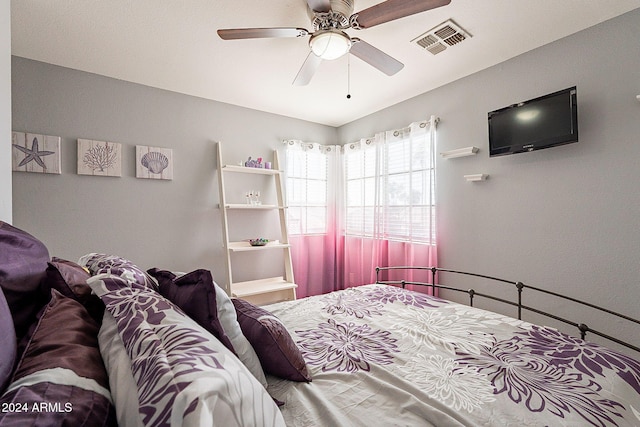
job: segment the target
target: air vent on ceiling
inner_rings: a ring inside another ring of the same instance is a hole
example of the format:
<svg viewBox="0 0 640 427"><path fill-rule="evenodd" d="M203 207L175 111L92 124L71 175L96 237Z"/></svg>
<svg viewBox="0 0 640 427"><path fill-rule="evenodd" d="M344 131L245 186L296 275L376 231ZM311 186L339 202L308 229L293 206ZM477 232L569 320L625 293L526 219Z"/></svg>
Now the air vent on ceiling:
<svg viewBox="0 0 640 427"><path fill-rule="evenodd" d="M413 40L411 42L435 55L443 51L449 47L460 43L468 38L473 36L450 19L440 24Z"/></svg>

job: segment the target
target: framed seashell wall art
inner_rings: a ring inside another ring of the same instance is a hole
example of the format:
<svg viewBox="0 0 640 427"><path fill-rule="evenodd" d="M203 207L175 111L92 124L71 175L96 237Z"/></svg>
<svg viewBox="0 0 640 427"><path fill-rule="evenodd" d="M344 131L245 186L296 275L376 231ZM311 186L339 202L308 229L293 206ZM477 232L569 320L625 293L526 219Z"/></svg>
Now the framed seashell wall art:
<svg viewBox="0 0 640 427"><path fill-rule="evenodd" d="M136 145L136 178L173 180L173 166L172 149Z"/></svg>

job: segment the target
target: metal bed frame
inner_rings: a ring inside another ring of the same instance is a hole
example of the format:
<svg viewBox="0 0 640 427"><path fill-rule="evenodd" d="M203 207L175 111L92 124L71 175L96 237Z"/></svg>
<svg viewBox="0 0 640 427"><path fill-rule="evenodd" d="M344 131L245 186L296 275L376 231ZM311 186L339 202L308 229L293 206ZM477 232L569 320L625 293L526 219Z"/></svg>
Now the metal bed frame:
<svg viewBox="0 0 640 427"><path fill-rule="evenodd" d="M429 267L396 266L392 267L376 267L376 284L400 285L404 288L407 285L429 286L433 291L441 289L469 294L469 305L473 306L475 297L481 297L509 305L517 307L518 319L522 321L522 311L525 310L545 316L575 327L580 331L581 338L585 339L587 332L594 334L640 353L640 348L636 345L591 328L584 323L578 323L548 312L523 304L523 290L530 290L582 305L608 314L627 321L640 325L640 320L631 317L596 305L554 292L528 285L518 281L512 281L500 278L479 274L443 268ZM514 286L517 293L517 302L477 291L473 289L462 289L436 283L436 275L440 272L451 273L485 279ZM391 270L427 270L431 272L431 283L418 282L402 280L380 280L381 272Z"/></svg>

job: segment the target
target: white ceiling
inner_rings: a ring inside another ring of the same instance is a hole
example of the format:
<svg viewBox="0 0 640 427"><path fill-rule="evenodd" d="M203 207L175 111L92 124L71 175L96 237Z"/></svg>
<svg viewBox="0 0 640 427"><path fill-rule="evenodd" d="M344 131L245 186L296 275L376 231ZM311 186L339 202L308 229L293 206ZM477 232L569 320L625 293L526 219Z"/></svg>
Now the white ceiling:
<svg viewBox="0 0 640 427"><path fill-rule="evenodd" d="M347 99L349 55L334 61L324 61L308 86L295 87L291 84L308 53L308 38L222 41L215 32L220 28L253 27L301 27L312 31L304 0L217 0L11 0L12 54L23 57L177 92L333 126L339 126L430 90L639 7L640 0L454 0L450 5L359 31L348 29L349 36L358 37L404 63L406 67L390 78L352 55L350 61L350 87L351 99ZM474 37L435 56L409 42L450 17ZM376 4L381 0L355 0L355 12Z"/></svg>

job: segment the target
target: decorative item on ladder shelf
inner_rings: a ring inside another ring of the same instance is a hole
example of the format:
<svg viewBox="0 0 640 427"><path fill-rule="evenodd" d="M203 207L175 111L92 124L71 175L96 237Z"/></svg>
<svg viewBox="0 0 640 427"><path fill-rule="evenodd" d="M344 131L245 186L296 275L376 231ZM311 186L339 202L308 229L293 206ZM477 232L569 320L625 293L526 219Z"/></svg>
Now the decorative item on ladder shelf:
<svg viewBox="0 0 640 427"><path fill-rule="evenodd" d="M246 204L251 205L257 206L262 205L262 203L260 199L261 193L259 190L254 190L250 191L247 191L243 194L245 194Z"/></svg>
<svg viewBox="0 0 640 427"><path fill-rule="evenodd" d="M262 157L258 157L257 160L252 160L252 158L250 155L244 165L247 167L259 168L263 168Z"/></svg>
<svg viewBox="0 0 640 427"><path fill-rule="evenodd" d="M269 240L264 238L257 238L255 239L249 239L249 242L251 246L265 246L268 242L269 244Z"/></svg>

